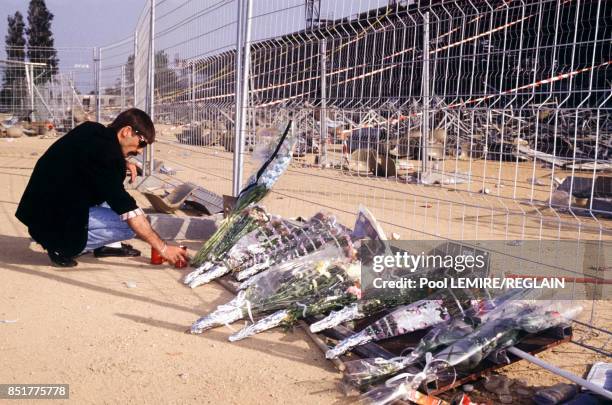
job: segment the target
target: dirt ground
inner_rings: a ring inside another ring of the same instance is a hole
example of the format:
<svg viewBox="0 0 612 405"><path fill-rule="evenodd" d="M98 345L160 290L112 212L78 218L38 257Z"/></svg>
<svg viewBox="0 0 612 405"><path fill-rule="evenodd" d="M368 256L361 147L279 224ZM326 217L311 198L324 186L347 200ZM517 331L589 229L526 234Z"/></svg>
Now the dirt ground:
<svg viewBox="0 0 612 405"><path fill-rule="evenodd" d="M26 229L13 215L36 160L54 140L34 138L0 139L0 242L0 359L0 383L70 383L70 403L202 403L255 404L267 403L316 404L349 404L337 386L341 376L301 329L290 333L271 331L237 343L226 341L231 330L224 327L196 336L184 333L196 318L232 298L228 292L215 283L192 290L179 282L185 271L166 266L154 267L148 264L149 254L143 241L132 242L145 253L143 257L126 259L110 258L99 260L90 255L79 258L79 266L73 270L60 270L50 267L45 253L29 239ZM333 192L330 178L336 175L309 176L306 182L291 181L302 174L297 167L265 202L269 210L284 215L310 215L328 202L350 226L354 219L355 201L345 199L351 193L349 182L336 187L337 196ZM229 193L231 160L222 151L190 151L189 147L166 147L173 140L168 135L160 145L156 156L178 171L177 177L197 182L219 193ZM576 325L575 341L546 352L539 357L582 376L593 362L609 359L585 346L610 353L610 334ZM514 379L523 379L532 387L548 386L563 380L524 362L504 368L502 373ZM405 191L397 192L397 184L379 183L368 200L382 215L384 224L391 224L398 211L382 198L400 199ZM609 301L587 302L580 319L612 331L612 307ZM436 223L437 230L451 229L455 232L452 210L461 208L450 201ZM295 200L292 195L305 189L320 190L314 205ZM433 227L422 221L433 218L423 212L411 213L408 222L416 218L415 232ZM498 231L512 214L507 213L506 217L487 219L487 229ZM535 232L545 228L542 214L534 226ZM355 199L369 194L360 188L352 192ZM397 230L408 236L410 226L401 225ZM191 242L187 244L193 253L201 243ZM427 195L415 188L407 193Z"/></svg>

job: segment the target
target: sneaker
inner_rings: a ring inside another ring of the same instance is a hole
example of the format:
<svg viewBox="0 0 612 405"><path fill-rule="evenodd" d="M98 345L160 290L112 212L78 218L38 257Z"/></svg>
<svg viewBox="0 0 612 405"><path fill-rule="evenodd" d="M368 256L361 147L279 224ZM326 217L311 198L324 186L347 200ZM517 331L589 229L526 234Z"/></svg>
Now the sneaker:
<svg viewBox="0 0 612 405"><path fill-rule="evenodd" d="M141 252L138 250L133 248L131 245L122 243L120 248L116 248L104 246L93 250L95 258L110 257L136 257L141 255Z"/></svg>
<svg viewBox="0 0 612 405"><path fill-rule="evenodd" d="M58 252L52 251L47 251L47 253L54 266L67 268L68 267L74 267L79 264L71 257L65 256Z"/></svg>

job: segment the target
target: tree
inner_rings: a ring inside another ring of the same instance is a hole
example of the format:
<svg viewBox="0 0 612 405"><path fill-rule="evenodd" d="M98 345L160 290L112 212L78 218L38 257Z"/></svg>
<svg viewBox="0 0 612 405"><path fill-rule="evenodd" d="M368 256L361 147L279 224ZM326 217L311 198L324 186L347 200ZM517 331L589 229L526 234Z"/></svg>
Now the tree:
<svg viewBox="0 0 612 405"><path fill-rule="evenodd" d="M47 67L36 67L34 77L37 84L44 83L50 80L57 72L58 61L57 52L54 47L54 42L53 35L51 31L51 22L54 16L47 8L44 0L30 0L28 11L28 27L26 31L28 38L27 55L30 62L41 63L45 63Z"/></svg>
<svg viewBox="0 0 612 405"><path fill-rule="evenodd" d="M0 107L7 111L9 104L12 108L19 97L19 105L24 91L21 90L25 87L25 70L23 64L12 64L9 62L6 67L0 92ZM7 17L8 23L7 34L5 37L5 46L8 61L25 62L25 43L24 32L25 26L22 14L18 11L12 16Z"/></svg>

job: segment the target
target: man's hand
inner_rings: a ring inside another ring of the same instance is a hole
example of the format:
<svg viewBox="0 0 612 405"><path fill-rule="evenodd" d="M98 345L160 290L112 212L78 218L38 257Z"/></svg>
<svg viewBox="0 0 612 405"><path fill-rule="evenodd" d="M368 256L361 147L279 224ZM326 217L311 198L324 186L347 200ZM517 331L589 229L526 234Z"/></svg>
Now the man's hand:
<svg viewBox="0 0 612 405"><path fill-rule="evenodd" d="M180 246L173 246L167 245L164 251L160 253L162 257L173 264L175 264L178 260L182 259L188 262L189 258L187 251L183 250Z"/></svg>
<svg viewBox="0 0 612 405"><path fill-rule="evenodd" d="M137 168L136 164L132 162L126 161L126 165L127 169L130 173L130 178L129 183L131 184L136 180L137 174Z"/></svg>
<svg viewBox="0 0 612 405"><path fill-rule="evenodd" d="M187 252L180 247L167 245L152 228L150 224L144 215L139 215L127 220L128 224L135 233L139 237L145 241L159 252L163 258L173 264L181 257L188 261L189 259Z"/></svg>

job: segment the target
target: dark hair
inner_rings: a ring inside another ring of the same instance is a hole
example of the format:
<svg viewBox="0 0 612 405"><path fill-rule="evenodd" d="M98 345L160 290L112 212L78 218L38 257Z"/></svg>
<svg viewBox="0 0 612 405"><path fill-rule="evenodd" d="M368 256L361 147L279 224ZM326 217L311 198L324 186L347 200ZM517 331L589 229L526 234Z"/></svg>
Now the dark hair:
<svg viewBox="0 0 612 405"><path fill-rule="evenodd" d="M119 131L122 127L130 126L135 130L142 134L146 141L150 144L155 141L155 128L153 123L148 114L141 110L136 108L131 108L120 113L108 127Z"/></svg>

